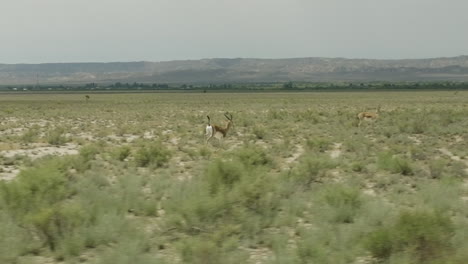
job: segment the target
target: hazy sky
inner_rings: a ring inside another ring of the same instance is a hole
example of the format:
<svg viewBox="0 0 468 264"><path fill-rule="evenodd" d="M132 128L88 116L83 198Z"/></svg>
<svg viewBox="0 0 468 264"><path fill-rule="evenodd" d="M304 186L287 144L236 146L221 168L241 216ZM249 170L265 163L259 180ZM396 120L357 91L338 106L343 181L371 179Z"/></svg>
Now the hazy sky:
<svg viewBox="0 0 468 264"><path fill-rule="evenodd" d="M264 58L310 57L383 58L417 58L468 55L468 0L462 0L0 0L0 63L86 62L133 61L160 61L182 59L251 57Z"/></svg>

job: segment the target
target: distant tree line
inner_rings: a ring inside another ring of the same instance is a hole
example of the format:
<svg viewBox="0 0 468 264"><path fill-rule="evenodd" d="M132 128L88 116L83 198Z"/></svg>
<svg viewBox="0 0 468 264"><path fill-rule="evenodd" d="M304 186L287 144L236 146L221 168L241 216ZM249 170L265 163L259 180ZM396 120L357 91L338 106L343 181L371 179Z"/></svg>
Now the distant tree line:
<svg viewBox="0 0 468 264"><path fill-rule="evenodd" d="M346 91L359 90L468 90L468 82L451 82L447 81L433 82L340 82L296 82L290 81L288 82L254 83L210 83L204 84L186 83L178 84L156 83L140 83L136 82L130 83L119 82L111 83L62 84L48 85L6 85L0 86L0 91L136 91L140 90L145 91L169 90L190 91L190 90L207 92L210 91L298 91L313 91L342 90Z"/></svg>

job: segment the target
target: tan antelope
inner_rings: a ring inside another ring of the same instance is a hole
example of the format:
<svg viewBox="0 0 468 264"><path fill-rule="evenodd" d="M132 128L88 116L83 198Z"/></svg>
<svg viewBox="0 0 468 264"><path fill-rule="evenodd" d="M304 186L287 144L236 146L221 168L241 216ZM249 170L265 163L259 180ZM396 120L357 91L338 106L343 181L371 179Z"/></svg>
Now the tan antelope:
<svg viewBox="0 0 468 264"><path fill-rule="evenodd" d="M224 115L226 117L227 121L226 126L222 127L218 125L212 125L211 122L210 118L207 114L208 122L208 123L206 127L206 135L205 133L206 140L206 144L213 137L214 137L216 133L221 133L223 138L226 137L227 133L231 127L233 123L232 119L233 117L231 113L230 115L227 111Z"/></svg>
<svg viewBox="0 0 468 264"><path fill-rule="evenodd" d="M357 117L359 120L358 127L360 127L361 123L364 121L374 121L378 119L380 111L380 107L379 105L376 112L360 112L357 116Z"/></svg>

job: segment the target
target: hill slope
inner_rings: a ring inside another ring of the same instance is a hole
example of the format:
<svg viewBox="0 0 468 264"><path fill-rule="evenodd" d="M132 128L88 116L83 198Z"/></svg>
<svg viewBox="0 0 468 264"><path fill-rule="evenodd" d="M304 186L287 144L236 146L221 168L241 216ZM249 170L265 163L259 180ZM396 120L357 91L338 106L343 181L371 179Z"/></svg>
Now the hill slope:
<svg viewBox="0 0 468 264"><path fill-rule="evenodd" d="M406 81L449 80L468 81L468 55L448 58L385 60L330 58L301 58L279 59L253 59L247 58L225 59L221 58L211 59L160 62L124 62L102 63L56 63L34 64L0 64L0 84L26 84L39 82L43 84L48 83L77 83L134 82L183 83L251 82L306 81Z"/></svg>

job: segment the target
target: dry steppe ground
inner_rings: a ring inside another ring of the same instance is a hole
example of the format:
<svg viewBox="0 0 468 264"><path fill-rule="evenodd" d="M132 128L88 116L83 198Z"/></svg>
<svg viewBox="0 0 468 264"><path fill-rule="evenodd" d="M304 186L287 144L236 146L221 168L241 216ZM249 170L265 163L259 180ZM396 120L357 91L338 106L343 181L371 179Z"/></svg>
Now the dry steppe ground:
<svg viewBox="0 0 468 264"><path fill-rule="evenodd" d="M433 91L427 92L223 93L206 93L91 94L87 101L84 94L0 94L0 238L0 263L298 263L468 263L468 92ZM225 125L224 112L232 113L234 125L225 139L213 139L205 145L204 132L208 114L214 123ZM366 122L358 128L357 113L374 110L381 106L378 120Z"/></svg>

